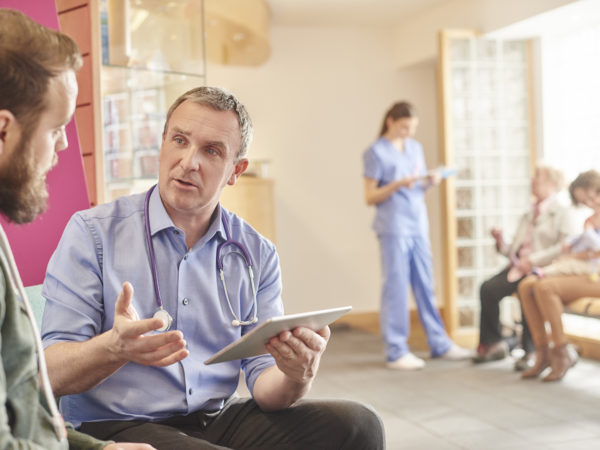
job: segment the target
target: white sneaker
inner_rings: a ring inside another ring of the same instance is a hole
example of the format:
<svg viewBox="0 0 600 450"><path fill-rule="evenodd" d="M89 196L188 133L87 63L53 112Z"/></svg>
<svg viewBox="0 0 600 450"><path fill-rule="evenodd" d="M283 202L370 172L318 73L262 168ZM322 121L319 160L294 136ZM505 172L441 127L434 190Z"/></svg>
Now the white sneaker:
<svg viewBox="0 0 600 450"><path fill-rule="evenodd" d="M474 353L472 350L466 349L459 346L453 343L448 351L438 357L441 359L452 361L459 361L473 358Z"/></svg>
<svg viewBox="0 0 600 450"><path fill-rule="evenodd" d="M412 370L419 370L425 368L425 361L417 357L413 354L409 352L400 358L394 361L388 362L387 365L388 368L396 370L403 370L407 371Z"/></svg>

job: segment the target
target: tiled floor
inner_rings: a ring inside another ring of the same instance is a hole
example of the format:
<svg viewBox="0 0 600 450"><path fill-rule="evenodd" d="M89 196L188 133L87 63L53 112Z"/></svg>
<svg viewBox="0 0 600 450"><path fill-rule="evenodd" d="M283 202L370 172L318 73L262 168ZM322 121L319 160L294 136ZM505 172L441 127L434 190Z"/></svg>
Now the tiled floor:
<svg viewBox="0 0 600 450"><path fill-rule="evenodd" d="M334 331L310 396L316 398L343 398L359 400L371 404L381 415L385 425L388 449L528 449L600 449L600 363L582 359L560 383L543 383L537 380L522 381L512 367L512 359L475 366L468 362L449 362L429 359L425 370L414 372L401 372L388 370L384 364L380 337L366 332L338 327ZM426 353L415 352L418 356L427 357Z"/></svg>

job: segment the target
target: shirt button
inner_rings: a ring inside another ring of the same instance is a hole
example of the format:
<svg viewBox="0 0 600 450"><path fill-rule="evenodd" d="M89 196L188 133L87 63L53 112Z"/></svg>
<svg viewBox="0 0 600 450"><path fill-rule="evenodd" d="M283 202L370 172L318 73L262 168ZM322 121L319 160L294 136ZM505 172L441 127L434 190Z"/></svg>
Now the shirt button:
<svg viewBox="0 0 600 450"><path fill-rule="evenodd" d="M179 235L179 231L178 230L174 230L174 234Z"/></svg>
<svg viewBox="0 0 600 450"><path fill-rule="evenodd" d="M183 258L185 260L187 260L188 256L188 254L186 253Z"/></svg>
<svg viewBox="0 0 600 450"><path fill-rule="evenodd" d="M190 394L188 395L192 395L193 391L192 388L189 388L188 393Z"/></svg>
<svg viewBox="0 0 600 450"><path fill-rule="evenodd" d="M184 298L182 301L183 305L188 305L189 301L189 299L188 298Z"/></svg>

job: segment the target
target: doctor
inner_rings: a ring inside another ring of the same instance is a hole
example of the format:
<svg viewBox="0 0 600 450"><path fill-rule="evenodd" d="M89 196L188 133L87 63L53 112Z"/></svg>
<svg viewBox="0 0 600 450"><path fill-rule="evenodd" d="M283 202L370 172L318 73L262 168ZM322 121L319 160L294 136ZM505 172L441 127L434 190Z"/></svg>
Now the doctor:
<svg viewBox="0 0 600 450"><path fill-rule="evenodd" d="M427 336L427 340L432 357L454 360L466 359L470 356L470 352L455 345L448 336L436 306L428 221L424 196L426 189L440 182L440 174L427 175L422 147L413 137L418 124L415 108L409 102L398 102L389 109L384 118L379 138L363 153L365 203L376 206L376 214L373 227L380 243L384 283L381 296L380 322L385 345L387 367L398 370L416 370L425 367L425 361L411 353L407 343L410 323L408 286L412 287L420 319Z"/></svg>
<svg viewBox="0 0 600 450"><path fill-rule="evenodd" d="M377 415L368 407L347 401L313 402L299 400L309 392L330 334L328 326L317 332L301 327L273 338L267 347L271 354L208 366L202 364L209 356L251 330L256 323L283 313L279 262L275 247L241 219L220 206L219 199L224 186L233 185L249 164L245 157L252 137L252 123L243 105L234 96L218 88L200 87L181 95L168 110L160 155L158 187L147 193L125 197L73 216L49 265L43 291L47 300L42 329L51 380L64 416L91 435L147 442L159 449L238 448L383 448L383 428ZM235 394L241 368L253 399L238 399ZM222 263L226 283L222 283L216 261ZM218 247L229 239L239 244Z"/></svg>

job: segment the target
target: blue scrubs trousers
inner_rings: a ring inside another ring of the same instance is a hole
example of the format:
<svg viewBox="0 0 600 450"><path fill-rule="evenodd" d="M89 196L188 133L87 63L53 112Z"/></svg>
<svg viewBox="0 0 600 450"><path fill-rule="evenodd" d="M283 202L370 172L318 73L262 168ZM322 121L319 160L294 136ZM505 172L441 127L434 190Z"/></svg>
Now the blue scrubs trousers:
<svg viewBox="0 0 600 450"><path fill-rule="evenodd" d="M418 310L419 317L427 336L427 341L432 357L442 356L453 345L446 332L435 302L434 285L431 250L428 238L421 235L409 236L383 234L378 236L381 249L383 275L384 279L381 302L380 322L385 346L387 362L395 361L409 352L407 340L410 331L409 282L412 289Z"/></svg>

